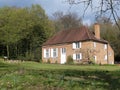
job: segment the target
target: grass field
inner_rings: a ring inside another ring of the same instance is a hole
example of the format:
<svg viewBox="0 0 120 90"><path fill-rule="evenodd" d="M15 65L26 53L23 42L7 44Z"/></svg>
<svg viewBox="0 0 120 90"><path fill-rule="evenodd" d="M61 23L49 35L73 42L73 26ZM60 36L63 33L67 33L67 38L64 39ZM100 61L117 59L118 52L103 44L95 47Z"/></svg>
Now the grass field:
<svg viewBox="0 0 120 90"><path fill-rule="evenodd" d="M0 90L41 90L120 90L120 66L116 65L106 65L102 66L96 65L68 65L50 64L45 64L33 62L29 62L11 63L5 62L2 60L0 60Z"/></svg>

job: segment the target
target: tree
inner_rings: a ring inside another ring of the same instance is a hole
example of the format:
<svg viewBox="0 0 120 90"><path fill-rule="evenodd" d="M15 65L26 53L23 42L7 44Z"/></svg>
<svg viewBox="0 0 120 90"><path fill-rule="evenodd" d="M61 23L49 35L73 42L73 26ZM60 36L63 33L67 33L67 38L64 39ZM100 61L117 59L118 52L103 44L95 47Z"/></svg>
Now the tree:
<svg viewBox="0 0 120 90"><path fill-rule="evenodd" d="M119 29L120 31L120 26L117 22L118 17L119 19L119 15L120 5L119 7L120 3L120 0L68 0L66 1L70 3L69 4L73 5L74 4L84 4L85 5L84 10L84 15L85 13L86 12L88 8L90 8L96 12L96 16L98 17L101 16L105 16L109 18L110 19L114 19L115 22Z"/></svg>
<svg viewBox="0 0 120 90"><path fill-rule="evenodd" d="M27 40L29 44L29 52L26 52L30 55L28 56L32 56L33 55L34 57L30 59L36 58L37 60L39 59L40 61L42 54L41 56L42 52L41 48L44 41L45 42L47 39L48 38L54 33L54 29L53 22L51 20L50 21L46 15L44 10L38 5L34 5L28 10L30 10L32 22L34 22L33 28L32 30L27 37Z"/></svg>
<svg viewBox="0 0 120 90"><path fill-rule="evenodd" d="M76 28L82 26L82 19L79 17L78 16L76 13L71 13L63 14L63 12L56 12L52 15L54 16L54 21L56 29L56 30L60 31L59 30L63 29Z"/></svg>
<svg viewBox="0 0 120 90"><path fill-rule="evenodd" d="M37 56L37 60L39 57L39 61L41 57L41 49L40 49L44 41L51 36L54 32L54 26L52 21L48 19L47 14L46 16L45 12L40 5L32 5L32 7L26 8L8 7L6 7L0 8L0 43L1 45L6 46L7 55L10 59L11 58L15 57L17 59L26 58L26 56L28 61L28 57L29 58L33 60L36 56L37 55L39 54L39 56Z"/></svg>

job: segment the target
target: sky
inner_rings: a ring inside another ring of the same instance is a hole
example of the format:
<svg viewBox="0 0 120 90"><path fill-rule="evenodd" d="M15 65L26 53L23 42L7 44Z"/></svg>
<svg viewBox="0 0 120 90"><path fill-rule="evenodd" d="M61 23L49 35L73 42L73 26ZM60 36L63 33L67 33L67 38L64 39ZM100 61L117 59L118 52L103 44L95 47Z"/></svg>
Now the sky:
<svg viewBox="0 0 120 90"><path fill-rule="evenodd" d="M94 16L92 12L90 12L92 11L88 9L88 10L83 18L84 7L83 9L84 6L80 5L73 5L72 8L70 4L65 1L67 0L0 0L0 7L9 6L24 7L29 7L33 4L40 4L45 11L48 16L51 17L52 17L53 13L55 13L57 11L61 11L65 13L70 12L74 12L78 14L78 16L82 18L83 19L83 23L86 25L89 25L94 22Z"/></svg>

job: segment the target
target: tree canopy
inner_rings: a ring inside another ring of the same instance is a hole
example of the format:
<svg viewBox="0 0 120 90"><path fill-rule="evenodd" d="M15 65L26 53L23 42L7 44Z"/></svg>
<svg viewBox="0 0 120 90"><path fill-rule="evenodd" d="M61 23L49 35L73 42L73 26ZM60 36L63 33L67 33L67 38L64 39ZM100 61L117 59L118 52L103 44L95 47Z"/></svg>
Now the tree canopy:
<svg viewBox="0 0 120 90"><path fill-rule="evenodd" d="M1 53L4 55L7 54L8 57L11 58L19 58L29 55L27 56L32 56L34 57L28 59L34 59L36 57L34 53L34 52L39 51L36 53L39 53L39 57L36 58L39 59L40 59L41 49L38 50L38 48L40 48L42 44L46 39L52 35L54 31L54 27L51 20L49 20L47 14L46 16L45 12L40 5L33 5L29 8L24 8L10 7L6 7L0 8L0 42L1 45L6 46L7 53Z"/></svg>

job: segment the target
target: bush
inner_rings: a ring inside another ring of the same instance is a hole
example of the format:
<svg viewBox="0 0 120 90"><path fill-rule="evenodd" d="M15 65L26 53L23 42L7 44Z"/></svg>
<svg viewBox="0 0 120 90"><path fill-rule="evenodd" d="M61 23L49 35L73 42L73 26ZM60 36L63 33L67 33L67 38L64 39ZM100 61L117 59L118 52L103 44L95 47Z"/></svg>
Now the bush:
<svg viewBox="0 0 120 90"><path fill-rule="evenodd" d="M50 64L50 59L49 60L48 58L47 63Z"/></svg>
<svg viewBox="0 0 120 90"><path fill-rule="evenodd" d="M95 61L95 60L92 56L88 62L88 64L96 64Z"/></svg>
<svg viewBox="0 0 120 90"><path fill-rule="evenodd" d="M73 64L73 60L72 56L68 56L67 59L66 65L67 64Z"/></svg>

